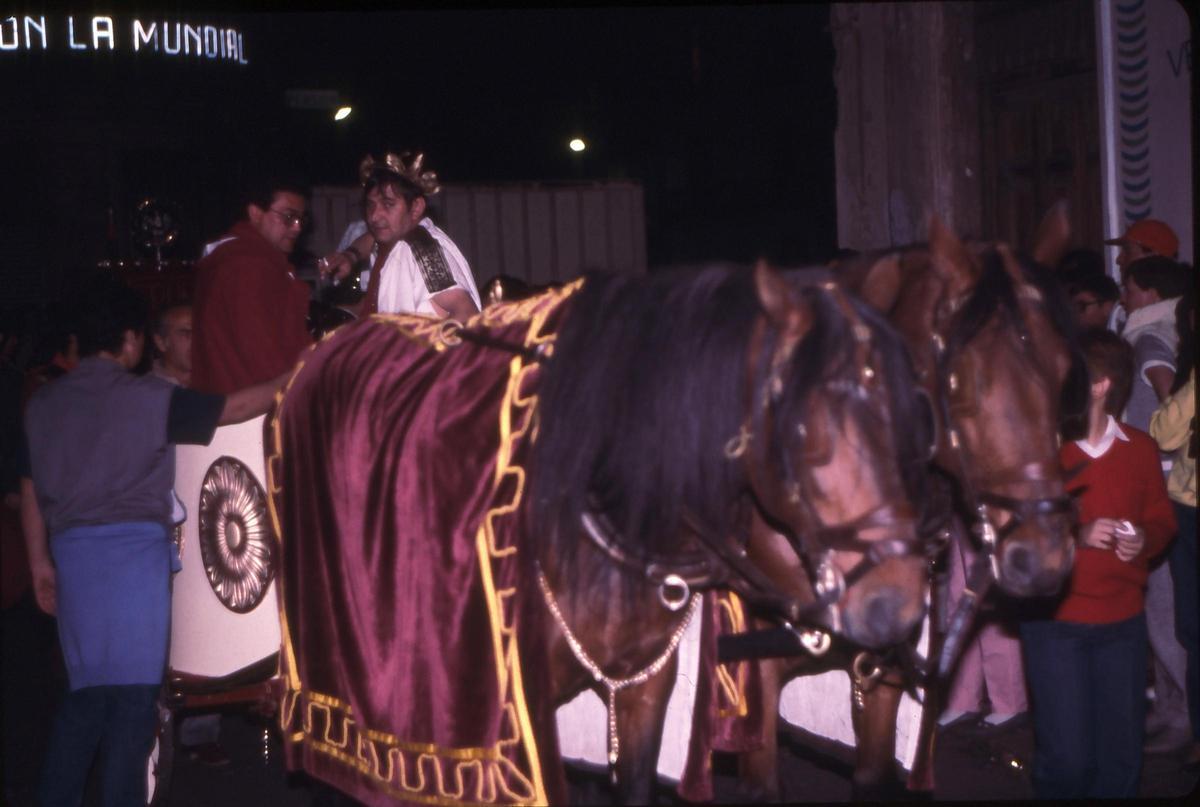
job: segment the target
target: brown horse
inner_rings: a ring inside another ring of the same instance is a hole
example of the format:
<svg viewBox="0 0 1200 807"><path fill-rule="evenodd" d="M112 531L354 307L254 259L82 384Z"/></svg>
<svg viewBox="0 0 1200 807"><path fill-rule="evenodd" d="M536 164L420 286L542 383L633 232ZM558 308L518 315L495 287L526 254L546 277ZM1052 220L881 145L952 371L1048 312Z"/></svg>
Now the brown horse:
<svg viewBox="0 0 1200 807"><path fill-rule="evenodd" d="M832 286L796 290L763 265L753 273L714 268L688 275L598 276L529 301L492 306L465 327L437 327L421 318L377 317L343 328L318 345L297 372L277 410L269 475L283 550L284 671L289 687L281 712L290 762L365 800L428 797L481 802L565 797L561 773L537 761L554 758L553 709L590 686L609 704L609 762L622 802L649 803L677 648L703 588L729 587L788 622L805 639L820 644L833 632L865 646L881 647L909 634L924 614L923 561L911 502L919 497L927 440L909 426L921 405L904 348L884 318ZM464 670L452 665L481 633L466 617L485 598L496 652ZM769 569L746 559L762 541L785 541L799 564ZM448 629L425 617L447 611L455 616ZM490 658L497 663L500 698L493 697ZM400 557L420 568L415 574L393 562ZM439 589L443 578L466 588ZM407 694L428 691L428 704Z"/></svg>
<svg viewBox="0 0 1200 807"><path fill-rule="evenodd" d="M1069 572L1073 556L1070 503L1057 460L1060 422L1082 406L1082 372L1066 307L1049 275L999 243L965 246L935 218L928 245L855 259L839 267L839 280L891 318L910 349L921 385L932 401L936 439L931 455L936 468L956 486L956 499L980 546L981 553L947 641L931 642L931 656L940 652L939 673L946 675L979 599L993 581L1013 597L1054 593ZM741 757L742 782L752 796L777 797L776 732L780 689L797 675L841 668L850 671L854 694L853 716L857 756L853 781L858 797L880 797L893 792L896 719L901 692L916 682L895 660L861 654L853 647L840 646L823 659L778 659L761 662L765 748ZM1038 265L1054 265L1065 247L1068 227L1061 205L1044 219L1032 258ZM932 724L926 725L911 784L918 789L932 789ZM936 685L926 692L926 722L936 718ZM934 619L935 639L946 615Z"/></svg>

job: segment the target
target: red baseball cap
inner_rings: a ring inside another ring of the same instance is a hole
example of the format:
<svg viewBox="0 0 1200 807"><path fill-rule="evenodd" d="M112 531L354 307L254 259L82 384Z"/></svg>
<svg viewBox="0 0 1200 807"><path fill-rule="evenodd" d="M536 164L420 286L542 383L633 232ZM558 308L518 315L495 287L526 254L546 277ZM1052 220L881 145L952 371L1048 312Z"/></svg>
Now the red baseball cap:
<svg viewBox="0 0 1200 807"><path fill-rule="evenodd" d="M1177 236L1169 226L1161 221L1153 219L1142 219L1131 224L1122 236L1103 242L1108 245L1121 245L1131 242L1158 255L1173 259L1177 257L1179 242Z"/></svg>

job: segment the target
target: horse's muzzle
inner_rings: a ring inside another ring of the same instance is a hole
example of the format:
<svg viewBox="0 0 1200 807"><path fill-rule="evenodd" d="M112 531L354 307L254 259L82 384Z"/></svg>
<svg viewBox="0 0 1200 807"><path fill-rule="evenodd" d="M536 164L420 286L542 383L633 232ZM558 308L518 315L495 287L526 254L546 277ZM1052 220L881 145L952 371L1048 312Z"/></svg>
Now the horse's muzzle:
<svg viewBox="0 0 1200 807"><path fill-rule="evenodd" d="M1022 597L1050 596L1058 592L1069 575L1073 561L1073 539L1069 532L1064 530L1057 538L1057 545L1047 551L1046 547L1053 540L1047 536L1034 540L1015 535L1003 542L1000 548L1000 578L997 582L1002 590L1013 596Z"/></svg>
<svg viewBox="0 0 1200 807"><path fill-rule="evenodd" d="M877 582L864 578L862 592L847 597L842 613L843 629L846 637L856 644L869 649L882 649L904 641L925 615L924 584L922 574L923 562L915 558L900 559L896 558L888 561L886 565L894 567L895 571L889 580ZM872 574L884 571L882 567Z"/></svg>

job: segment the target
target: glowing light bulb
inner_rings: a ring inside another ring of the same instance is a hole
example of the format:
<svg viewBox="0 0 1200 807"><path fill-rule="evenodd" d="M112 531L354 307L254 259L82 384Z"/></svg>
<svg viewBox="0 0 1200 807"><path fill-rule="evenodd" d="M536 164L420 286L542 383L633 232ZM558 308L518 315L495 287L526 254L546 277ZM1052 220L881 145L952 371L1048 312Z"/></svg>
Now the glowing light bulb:
<svg viewBox="0 0 1200 807"><path fill-rule="evenodd" d="M575 152L583 152L586 148L586 143L580 138L573 138L568 145L571 150Z"/></svg>
<svg viewBox="0 0 1200 807"><path fill-rule="evenodd" d="M352 107L347 105L338 107L333 116L335 121L341 121L347 119L352 112Z"/></svg>

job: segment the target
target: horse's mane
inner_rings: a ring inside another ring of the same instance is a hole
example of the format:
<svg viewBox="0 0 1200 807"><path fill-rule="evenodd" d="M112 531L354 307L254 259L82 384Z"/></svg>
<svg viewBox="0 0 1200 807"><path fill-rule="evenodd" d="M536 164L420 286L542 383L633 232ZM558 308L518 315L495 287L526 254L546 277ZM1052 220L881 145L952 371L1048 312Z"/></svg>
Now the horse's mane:
<svg viewBox="0 0 1200 807"><path fill-rule="evenodd" d="M685 513L716 536L734 538L742 528L735 506L745 484L741 463L728 460L724 444L739 431L747 411L747 384L760 391L769 353L777 335L768 329L756 379L748 379L748 352L753 323L760 312L751 271L712 266L694 273L664 272L642 277L591 273L574 299L539 386L539 426L531 463L532 522L540 556L555 556L560 567L586 574L572 562L581 533L580 516L587 509L603 511L623 547L632 554L670 556L681 549ZM814 303L815 323L796 350L776 412L772 451L777 463L794 437L795 418L818 383L848 368L854 351L848 324L825 290L802 291ZM872 330L885 361L881 371L893 397L893 429L901 455L916 468L929 443L911 424L917 421L908 356L885 320L857 302L855 309Z"/></svg>
<svg viewBox="0 0 1200 807"><path fill-rule="evenodd" d="M666 272L643 276L589 273L580 292L573 299L539 386L539 425L532 458L532 525L543 556L548 552L569 569L581 533L580 516L586 509L603 511L622 545L634 553L667 555L678 546L684 509L713 530L729 531L732 521L730 504L740 483L737 464L724 459L723 444L737 433L743 415L748 335L758 308L750 273L711 268L693 273Z"/></svg>
<svg viewBox="0 0 1200 807"><path fill-rule="evenodd" d="M1052 326L1064 341L1071 359L1071 366L1060 396L1059 418L1064 437L1071 439L1086 415L1087 395L1087 373L1068 301L1061 287L1050 272L1024 255L1016 254L1016 258L1024 279L1040 291L1043 307ZM1004 269L1003 258L995 247L990 247L981 254L982 269L978 282L963 305L955 326L947 337L946 357L970 342L995 315L1002 317L1008 325L1021 331L1025 329L1012 276ZM1030 350L1036 350L1038 346L1030 344Z"/></svg>

